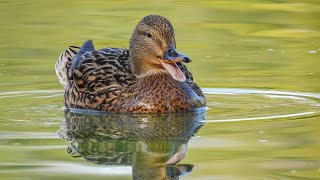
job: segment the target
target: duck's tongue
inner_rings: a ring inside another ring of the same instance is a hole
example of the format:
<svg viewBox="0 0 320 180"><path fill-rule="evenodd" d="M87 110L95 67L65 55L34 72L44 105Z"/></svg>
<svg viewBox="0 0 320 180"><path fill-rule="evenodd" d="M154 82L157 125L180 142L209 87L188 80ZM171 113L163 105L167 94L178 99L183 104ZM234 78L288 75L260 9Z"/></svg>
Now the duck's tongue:
<svg viewBox="0 0 320 180"><path fill-rule="evenodd" d="M174 79L181 82L185 82L186 80L186 78L184 74L181 70L176 64L177 63L168 63L161 61L160 61L162 65L169 73Z"/></svg>

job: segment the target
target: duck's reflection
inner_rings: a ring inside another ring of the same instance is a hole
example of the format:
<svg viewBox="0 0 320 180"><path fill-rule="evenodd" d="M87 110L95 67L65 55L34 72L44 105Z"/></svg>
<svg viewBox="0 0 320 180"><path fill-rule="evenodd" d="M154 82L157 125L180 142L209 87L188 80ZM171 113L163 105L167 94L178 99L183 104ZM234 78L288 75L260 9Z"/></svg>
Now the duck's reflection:
<svg viewBox="0 0 320 180"><path fill-rule="evenodd" d="M191 171L194 165L189 164L182 164L176 165L185 157L187 150L187 144L190 138L200 129L203 124L199 122L205 118L205 111L190 112L186 113L164 114L89 114L69 111L71 110L65 110L65 121L61 124L59 133L61 138L69 142L68 153L74 156L80 156L89 161L97 164L114 165L132 165L133 179L178 179L180 175L185 174Z"/></svg>

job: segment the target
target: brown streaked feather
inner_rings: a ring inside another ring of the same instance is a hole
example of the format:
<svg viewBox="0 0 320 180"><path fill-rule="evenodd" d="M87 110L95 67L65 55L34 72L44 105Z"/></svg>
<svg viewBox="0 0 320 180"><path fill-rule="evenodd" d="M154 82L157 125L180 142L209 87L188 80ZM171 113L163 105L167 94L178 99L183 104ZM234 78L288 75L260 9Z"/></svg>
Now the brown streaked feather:
<svg viewBox="0 0 320 180"><path fill-rule="evenodd" d="M193 82L191 74L183 64L176 62L184 74L182 76L180 69L178 72L183 78L182 82L174 80L176 79L172 69L167 70L159 60L165 58L165 53L169 52L170 48L176 48L173 26L167 18L157 15L150 15L143 18L138 24L132 34L129 45L130 53L128 49L114 48L108 48L96 50L91 40L87 40L77 52L73 46L61 55L56 66L57 75L60 82L65 88L65 107L74 108L106 111L121 112L166 112L187 111L206 106L206 102L201 89ZM183 58L177 52L175 58ZM187 77L185 82L184 75Z"/></svg>
<svg viewBox="0 0 320 180"><path fill-rule="evenodd" d="M96 109L102 106L101 104L109 104L114 100L118 98L125 89L125 88L134 82L136 78L131 71L130 66L128 50L119 48L105 48L100 50L95 50L82 55L79 64L75 68L68 86L65 93L65 98L66 106L69 107L84 109Z"/></svg>
<svg viewBox="0 0 320 180"><path fill-rule="evenodd" d="M183 63L179 62L180 63L176 63L183 73L185 74L186 78L186 82L197 95L203 98L205 98L203 93L200 87L194 82L193 81L193 77L191 73Z"/></svg>
<svg viewBox="0 0 320 180"><path fill-rule="evenodd" d="M82 56L79 64L71 75L68 75L68 84L65 89L65 103L66 107L82 109L87 109L122 112L158 112L177 111L174 109L187 110L191 110L200 106L204 102L198 101L191 105L187 105L185 101L191 97L183 93L186 88L193 91L203 100L204 96L201 90L193 81L192 75L184 64L178 62L177 64L187 78L186 82L187 86L181 88L171 77L164 74L146 78L147 79L136 84L136 78L132 72L130 67L129 52L127 49L115 48L106 48L86 53ZM171 101L168 98L164 98L168 92L174 92L175 90L180 95ZM71 72L70 66L72 62L72 58L65 66L66 72ZM167 92L163 81L173 89ZM149 101L150 106L158 106L150 110L145 104ZM75 56L75 54L68 49L65 54ZM146 98L146 95L154 94L155 97ZM162 81L158 83L153 83L156 81Z"/></svg>
<svg viewBox="0 0 320 180"><path fill-rule="evenodd" d="M83 55L79 65L75 69L73 75L73 79L79 90L83 91L87 91L94 92L98 90L105 89L110 89L111 92L117 89L121 89L129 84L134 81L135 77L131 71L128 58L129 54L127 49L113 48L106 48L101 50L95 50L89 53Z"/></svg>

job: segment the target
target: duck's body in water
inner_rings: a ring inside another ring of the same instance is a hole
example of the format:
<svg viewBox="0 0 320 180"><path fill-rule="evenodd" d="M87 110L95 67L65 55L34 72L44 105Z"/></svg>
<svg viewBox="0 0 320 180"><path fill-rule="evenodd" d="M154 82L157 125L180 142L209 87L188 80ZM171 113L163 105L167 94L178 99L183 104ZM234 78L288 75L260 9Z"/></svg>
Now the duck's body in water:
<svg viewBox="0 0 320 180"><path fill-rule="evenodd" d="M193 81L192 75L182 63L191 61L188 57L176 51L175 39L172 25L166 18L156 15L150 15L142 19L138 24L132 35L130 42L129 50L120 48L107 48L95 50L91 40L86 41L80 49L71 45L59 58L56 64L56 71L59 81L65 88L65 105L69 108L87 109L96 110L118 112L167 112L188 111L205 106L205 98L200 88Z"/></svg>

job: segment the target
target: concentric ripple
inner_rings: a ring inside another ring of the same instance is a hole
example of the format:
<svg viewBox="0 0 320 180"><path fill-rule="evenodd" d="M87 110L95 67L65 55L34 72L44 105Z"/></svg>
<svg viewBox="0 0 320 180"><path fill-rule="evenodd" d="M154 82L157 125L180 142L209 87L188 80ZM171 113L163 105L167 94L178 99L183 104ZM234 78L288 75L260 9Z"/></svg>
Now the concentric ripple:
<svg viewBox="0 0 320 180"><path fill-rule="evenodd" d="M256 89L217 88L202 88L207 98L208 113L206 122L227 122L240 121L263 120L285 118L296 118L314 116L320 115L320 94L310 93L279 91ZM50 126L53 128L62 119L63 97L63 90L36 90L33 91L0 92L0 106L3 111L1 118L3 119L2 124L6 130L10 130L11 125L15 131L21 127L25 130L32 126Z"/></svg>
<svg viewBox="0 0 320 180"><path fill-rule="evenodd" d="M318 116L320 113L320 94L312 93L289 92L283 91L262 90L256 89L247 89L225 88L203 88L204 93L206 94L208 107L209 107L208 116L206 122L230 122L239 121L262 120L285 118L296 118L312 116Z"/></svg>

